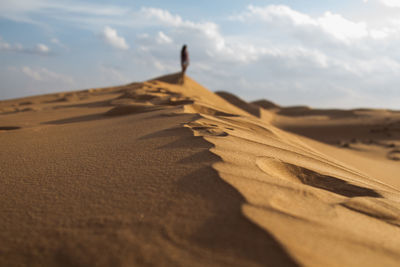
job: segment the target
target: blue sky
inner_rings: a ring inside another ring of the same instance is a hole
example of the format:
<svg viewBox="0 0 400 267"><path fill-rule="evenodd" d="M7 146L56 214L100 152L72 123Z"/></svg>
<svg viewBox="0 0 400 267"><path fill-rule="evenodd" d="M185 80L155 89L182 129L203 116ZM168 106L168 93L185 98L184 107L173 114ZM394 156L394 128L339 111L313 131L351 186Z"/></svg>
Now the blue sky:
<svg viewBox="0 0 400 267"><path fill-rule="evenodd" d="M343 108L370 107L399 109L400 97L399 87L400 79L400 0L272 1L262 0L226 1L161 1L157 0L137 1L105 1L1 0L0 8L0 99L4 99L44 93L109 86L144 80L179 70L179 51L183 43L188 44L191 61L187 74L211 90L223 90L232 92L247 100L266 98L283 105L307 105L317 107L336 107Z"/></svg>

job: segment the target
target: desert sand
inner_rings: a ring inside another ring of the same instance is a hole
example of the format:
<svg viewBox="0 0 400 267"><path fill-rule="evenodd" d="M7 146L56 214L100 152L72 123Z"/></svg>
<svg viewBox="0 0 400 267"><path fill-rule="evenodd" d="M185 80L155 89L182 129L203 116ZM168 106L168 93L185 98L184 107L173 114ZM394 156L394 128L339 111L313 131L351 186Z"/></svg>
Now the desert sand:
<svg viewBox="0 0 400 267"><path fill-rule="evenodd" d="M359 109L355 110L321 110L304 107L282 107L265 99L249 103L227 92L213 93L186 76L183 83L178 73L147 81L107 88L98 88L0 101L0 266L400 266L400 112L388 110Z"/></svg>

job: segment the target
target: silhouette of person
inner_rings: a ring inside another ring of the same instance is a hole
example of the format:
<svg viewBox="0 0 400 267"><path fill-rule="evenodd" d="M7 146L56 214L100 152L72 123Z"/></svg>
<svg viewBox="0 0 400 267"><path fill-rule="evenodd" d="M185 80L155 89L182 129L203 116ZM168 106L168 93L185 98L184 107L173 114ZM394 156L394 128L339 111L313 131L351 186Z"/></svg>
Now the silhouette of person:
<svg viewBox="0 0 400 267"><path fill-rule="evenodd" d="M181 53L181 61L182 73L182 77L183 77L189 64L189 57L187 49L187 45L186 44L182 46Z"/></svg>

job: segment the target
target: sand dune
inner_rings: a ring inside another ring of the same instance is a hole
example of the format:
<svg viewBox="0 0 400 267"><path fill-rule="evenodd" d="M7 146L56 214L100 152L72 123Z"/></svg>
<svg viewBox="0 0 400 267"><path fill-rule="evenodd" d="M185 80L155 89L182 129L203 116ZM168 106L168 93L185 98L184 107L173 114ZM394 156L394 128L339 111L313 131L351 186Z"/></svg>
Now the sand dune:
<svg viewBox="0 0 400 267"><path fill-rule="evenodd" d="M230 103L253 115L259 117L260 117L260 107L251 103L247 103L247 102L232 94L228 92L216 92L216 94L220 96Z"/></svg>
<svg viewBox="0 0 400 267"><path fill-rule="evenodd" d="M1 208L3 218L0 223L0 266L145 266L149 265L200 266L398 266L400 259L400 174L399 112L384 110L317 110L305 107L281 107L267 100L249 103L227 92L212 93L188 77L183 81L178 73L147 81L115 87L28 97L0 102Z"/></svg>

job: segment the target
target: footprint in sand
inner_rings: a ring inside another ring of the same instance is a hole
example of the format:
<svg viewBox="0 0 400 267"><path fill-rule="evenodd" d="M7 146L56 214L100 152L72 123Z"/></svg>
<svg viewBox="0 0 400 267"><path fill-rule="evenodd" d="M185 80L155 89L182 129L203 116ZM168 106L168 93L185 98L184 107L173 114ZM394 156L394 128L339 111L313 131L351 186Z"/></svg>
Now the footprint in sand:
<svg viewBox="0 0 400 267"><path fill-rule="evenodd" d="M301 166L291 164L274 158L264 157L259 157L256 161L257 166L264 172L272 176L293 182L300 183L316 188L322 189L336 194L348 197L366 196L375 197L380 197L380 194L371 189L352 184L339 178L320 173L321 172L314 171Z"/></svg>
<svg viewBox="0 0 400 267"><path fill-rule="evenodd" d="M228 136L228 134L222 130L217 128L209 127L192 127L192 130L196 131L202 134L203 135L220 136Z"/></svg>
<svg viewBox="0 0 400 267"><path fill-rule="evenodd" d="M202 136L218 136L222 137L224 136L228 136L228 133L225 132L221 129L212 124L205 124L193 122L186 125L188 126L195 132Z"/></svg>

